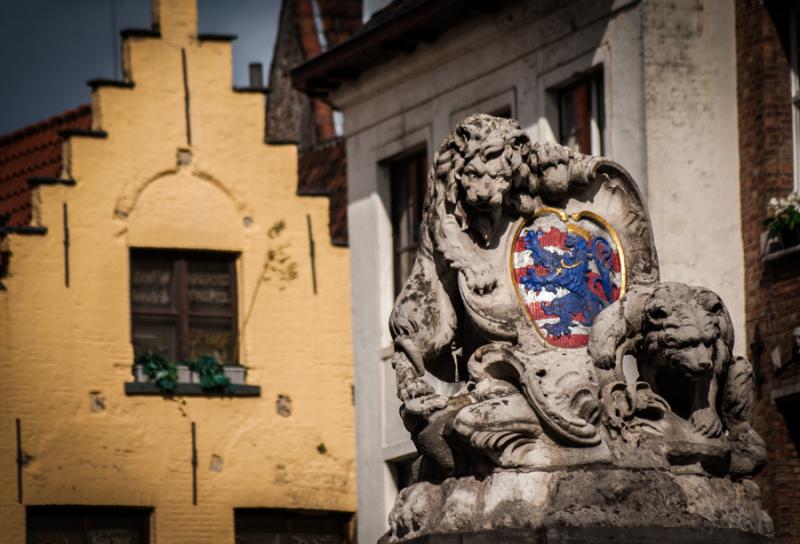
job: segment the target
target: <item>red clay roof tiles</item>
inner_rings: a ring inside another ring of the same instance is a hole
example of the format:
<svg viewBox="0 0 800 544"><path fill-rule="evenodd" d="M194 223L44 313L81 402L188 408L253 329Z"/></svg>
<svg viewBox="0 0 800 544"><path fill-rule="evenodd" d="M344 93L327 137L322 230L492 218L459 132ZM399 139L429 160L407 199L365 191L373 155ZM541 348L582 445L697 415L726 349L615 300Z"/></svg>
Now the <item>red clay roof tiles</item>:
<svg viewBox="0 0 800 544"><path fill-rule="evenodd" d="M58 178L61 174L62 166L63 138L59 135L60 131L70 128L87 130L91 128L91 107L87 105L66 112L0 137L0 218L7 216L6 226L27 226L31 219L31 189L28 180L34 177Z"/></svg>
<svg viewBox="0 0 800 544"><path fill-rule="evenodd" d="M333 245L347 245L348 241L347 220L347 194L346 151L344 139L339 138L324 142L311 148L301 149L298 156L298 194L318 196L326 194L329 198L329 230Z"/></svg>

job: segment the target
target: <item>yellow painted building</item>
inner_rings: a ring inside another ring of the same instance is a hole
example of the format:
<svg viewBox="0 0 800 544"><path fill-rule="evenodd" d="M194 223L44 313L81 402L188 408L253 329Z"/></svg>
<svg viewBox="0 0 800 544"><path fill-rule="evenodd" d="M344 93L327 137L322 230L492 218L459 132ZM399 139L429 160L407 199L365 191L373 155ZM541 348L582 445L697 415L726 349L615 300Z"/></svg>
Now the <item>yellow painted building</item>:
<svg viewBox="0 0 800 544"><path fill-rule="evenodd" d="M218 36L197 36L195 0L155 0L153 31L124 34L124 84L97 83L92 93L91 131L72 131L64 141L59 180L40 180L33 188L30 232L45 226L45 235L8 234L1 243L9 259L0 308L0 543L26 542L26 518L70 511L35 507L56 505L141 507L151 543L234 543L234 526L245 511L258 526L259 508L353 512L355 508L354 431L348 252L329 243L327 199L297 196L297 147L264 144L264 95L232 89L232 44ZM159 394L153 383L134 383L134 338L146 345L149 339L178 360L216 344L229 362L247 367L246 384L233 386L234 394L205 393L195 385L180 384L174 396ZM171 307L162 315L140 311L146 305ZM113 541L100 528L94 533L97 543ZM193 464L192 422L195 428L196 468ZM78 514L91 517L93 510L85 508Z"/></svg>

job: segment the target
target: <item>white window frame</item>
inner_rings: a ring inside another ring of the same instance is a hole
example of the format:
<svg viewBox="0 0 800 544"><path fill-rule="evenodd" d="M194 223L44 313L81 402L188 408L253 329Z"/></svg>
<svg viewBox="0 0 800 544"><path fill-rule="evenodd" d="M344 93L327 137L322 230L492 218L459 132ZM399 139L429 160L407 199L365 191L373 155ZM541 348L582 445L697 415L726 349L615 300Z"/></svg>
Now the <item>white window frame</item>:
<svg viewBox="0 0 800 544"><path fill-rule="evenodd" d="M798 29L798 17L800 17L800 10L795 8L790 11L790 59L791 67L790 71L791 87L792 115L793 155L793 171L794 191L800 191L800 58L798 58L798 48L800 29Z"/></svg>
<svg viewBox="0 0 800 544"><path fill-rule="evenodd" d="M555 67L541 74L539 78L539 89L538 93L540 102L544 107L540 114L540 138L556 142L560 141L559 95L558 91L580 76L596 70L602 70L603 91L604 131L602 138L602 155L609 157L614 157L614 144L611 127L614 113L611 97L612 77L610 68L611 60L607 45L603 45L568 62ZM599 152L601 140L596 120L593 118L591 139L592 153ZM593 117L597 112L598 104L593 103Z"/></svg>
<svg viewBox="0 0 800 544"><path fill-rule="evenodd" d="M556 142L561 142L563 138L561 131L561 97L563 92L577 82L587 79L591 80L589 85L591 114L589 121L590 143L590 149L584 153L595 155L602 155L606 153L605 134L600 130L599 114L601 104L597 101L602 89L604 93L605 70L603 64L596 64L591 69L575 75L566 81L562 82L550 89L555 112L554 127L553 135Z"/></svg>

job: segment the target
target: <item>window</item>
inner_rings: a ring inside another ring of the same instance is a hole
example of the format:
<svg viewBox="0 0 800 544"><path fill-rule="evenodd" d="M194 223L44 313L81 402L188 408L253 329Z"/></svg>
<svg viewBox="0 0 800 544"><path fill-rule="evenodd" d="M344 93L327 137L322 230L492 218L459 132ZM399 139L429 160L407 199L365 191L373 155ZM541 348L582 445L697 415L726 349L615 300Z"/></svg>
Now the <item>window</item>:
<svg viewBox="0 0 800 544"><path fill-rule="evenodd" d="M407 458L387 461L391 474L398 492L414 483L414 465L418 458L416 455Z"/></svg>
<svg viewBox="0 0 800 544"><path fill-rule="evenodd" d="M791 70L792 115L794 152L794 191L800 191L800 27L800 10L795 9L791 11L790 22L790 42L791 52L790 56Z"/></svg>
<svg viewBox="0 0 800 544"><path fill-rule="evenodd" d="M231 253L132 249L131 254L131 289L132 339L135 357L150 352L157 353L172 361L181 361L209 354L224 364L238 364L237 340L236 255Z"/></svg>
<svg viewBox="0 0 800 544"><path fill-rule="evenodd" d="M391 216L393 236L394 276L395 296L400 292L411 271L420 239L420 224L422 216L424 198L427 190L426 174L427 170L427 159L426 152L422 150L392 161L389 165L391 192Z"/></svg>
<svg viewBox="0 0 800 544"><path fill-rule="evenodd" d="M351 544L355 541L351 536L351 514L316 511L298 511L246 508L234 510L236 544Z"/></svg>
<svg viewBox="0 0 800 544"><path fill-rule="evenodd" d="M145 544L149 543L149 521L151 510L146 508L88 507L53 506L29 506L26 511L27 537L27 544Z"/></svg>
<svg viewBox="0 0 800 544"><path fill-rule="evenodd" d="M579 152L589 154L602 154L604 150L603 135L604 131L603 84L602 71L594 71L567 85L556 91L558 96L559 126L560 143Z"/></svg>
<svg viewBox="0 0 800 544"><path fill-rule="evenodd" d="M512 112L510 106L504 106L492 112L491 111L490 115L497 117L509 119L512 117Z"/></svg>

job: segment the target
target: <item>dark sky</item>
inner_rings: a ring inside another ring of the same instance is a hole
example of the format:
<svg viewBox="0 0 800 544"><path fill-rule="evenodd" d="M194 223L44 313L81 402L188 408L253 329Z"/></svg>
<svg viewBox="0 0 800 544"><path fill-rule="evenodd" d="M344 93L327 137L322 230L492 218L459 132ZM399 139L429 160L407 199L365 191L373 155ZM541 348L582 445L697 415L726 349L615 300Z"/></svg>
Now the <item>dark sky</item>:
<svg viewBox="0 0 800 544"><path fill-rule="evenodd" d="M113 32L112 13L116 14L116 29L135 28L150 28L151 0L0 0L0 72L3 76L0 86L0 135L70 109L90 102L90 90L85 81L96 78L119 79L120 68L112 62L120 57L113 46L119 47L119 36ZM235 34L239 37L234 43L234 85L246 85L248 80L247 66L251 62L263 62L265 77L268 73L277 28L280 0L198 0L198 32Z"/></svg>

